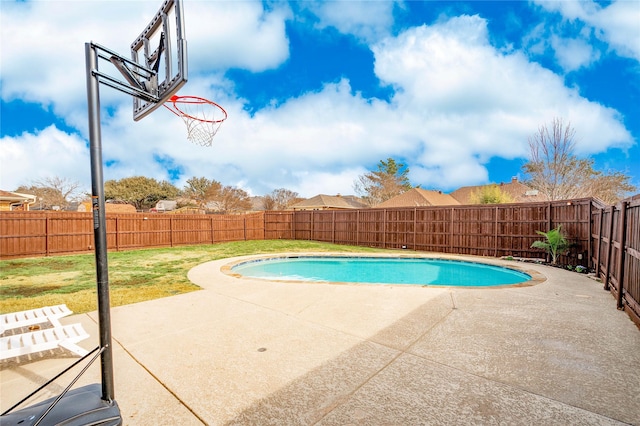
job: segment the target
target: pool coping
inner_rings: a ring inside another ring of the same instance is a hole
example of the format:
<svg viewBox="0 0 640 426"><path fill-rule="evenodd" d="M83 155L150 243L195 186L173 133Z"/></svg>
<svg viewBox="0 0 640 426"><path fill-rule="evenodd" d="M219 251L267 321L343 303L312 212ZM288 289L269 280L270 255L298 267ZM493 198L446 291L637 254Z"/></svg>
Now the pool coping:
<svg viewBox="0 0 640 426"><path fill-rule="evenodd" d="M340 252L289 252L285 253L275 253L256 255L249 255L236 258L232 261L220 267L220 273L242 280L249 279L268 282L278 282L296 284L300 283L309 284L345 285L405 286L410 285L418 287L443 288L456 288L461 287L471 289L497 289L535 286L546 281L547 277L539 271L516 264L512 261L496 258L466 255L456 255L436 253L362 253ZM396 258L441 260L466 262L501 267L526 274L531 278L523 283L485 286L458 286L442 284L405 284L332 281L293 280L293 279L282 280L253 277L249 277L233 272L234 267L241 264L274 259L305 258L303 257L315 258L322 257L345 258Z"/></svg>

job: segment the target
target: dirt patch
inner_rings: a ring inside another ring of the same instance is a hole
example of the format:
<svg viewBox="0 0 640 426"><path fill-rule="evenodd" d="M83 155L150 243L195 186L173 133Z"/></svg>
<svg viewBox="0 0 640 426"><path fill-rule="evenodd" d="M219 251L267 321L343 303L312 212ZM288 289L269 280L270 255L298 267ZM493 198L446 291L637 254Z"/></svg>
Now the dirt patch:
<svg viewBox="0 0 640 426"><path fill-rule="evenodd" d="M33 277L20 275L13 275L2 280L0 286L4 292L6 287L21 286L26 286L31 285L40 287L53 285L55 287L60 287L67 281L75 279L83 273L80 271L68 271L66 272L61 272L38 275Z"/></svg>
<svg viewBox="0 0 640 426"><path fill-rule="evenodd" d="M61 286L50 285L48 286L44 286L14 285L9 286L3 286L2 288L3 298L20 297L31 297L38 296L42 294L58 290Z"/></svg>

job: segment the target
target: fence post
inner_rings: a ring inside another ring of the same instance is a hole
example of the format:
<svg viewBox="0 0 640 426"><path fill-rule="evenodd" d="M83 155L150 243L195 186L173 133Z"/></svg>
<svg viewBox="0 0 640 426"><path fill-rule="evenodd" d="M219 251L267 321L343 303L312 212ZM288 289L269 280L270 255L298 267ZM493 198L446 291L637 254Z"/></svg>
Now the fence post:
<svg viewBox="0 0 640 426"><path fill-rule="evenodd" d="M173 216L171 216L170 219L169 223L170 227L170 247L173 247Z"/></svg>
<svg viewBox="0 0 640 426"><path fill-rule="evenodd" d="M453 243L454 229L453 231L454 225L454 209L453 206L450 210L450 220L449 241L449 253L453 253Z"/></svg>
<svg viewBox="0 0 640 426"><path fill-rule="evenodd" d="M618 257L617 273L618 277L618 287L617 308L620 310L624 309L623 300L624 285L625 257L626 249L625 251L626 239L626 213L628 202L626 201L622 201L620 210L618 234L619 234L620 253Z"/></svg>
<svg viewBox="0 0 640 426"><path fill-rule="evenodd" d="M245 242L247 239L247 229L246 214L243 218L243 235Z"/></svg>
<svg viewBox="0 0 640 426"><path fill-rule="evenodd" d="M116 251L119 251L119 244L120 240L119 229L119 216L115 216L115 234L116 244L115 242L116 247Z"/></svg>
<svg viewBox="0 0 640 426"><path fill-rule="evenodd" d="M494 235L495 239L494 248L494 257L497 257L498 249L498 207L496 206L494 210L495 217L494 222Z"/></svg>
<svg viewBox="0 0 640 426"><path fill-rule="evenodd" d="M50 220L49 215L45 213L45 255L49 257L49 238Z"/></svg>
<svg viewBox="0 0 640 426"><path fill-rule="evenodd" d="M332 213L332 244L335 244L335 209Z"/></svg>
<svg viewBox="0 0 640 426"><path fill-rule="evenodd" d="M414 215L413 234L413 250L416 251L417 249L417 207L414 207Z"/></svg>
<svg viewBox="0 0 640 426"><path fill-rule="evenodd" d="M297 240L297 230L296 226L297 218L297 214L295 210L291 213L290 218L291 216L291 226L292 238L293 240Z"/></svg>
<svg viewBox="0 0 640 426"><path fill-rule="evenodd" d="M382 248L385 248L386 250L386 242L387 224L387 214L386 216L387 209L383 209L383 235Z"/></svg>
<svg viewBox="0 0 640 426"><path fill-rule="evenodd" d="M357 210L356 223L356 246L359 246L359 241L360 223L360 210Z"/></svg>
<svg viewBox="0 0 640 426"><path fill-rule="evenodd" d="M609 239L608 245L606 263L606 274L604 282L604 290L610 291L609 281L611 274L611 261L613 246L614 216L615 210L615 206L610 206L609 213L610 211L610 223L608 237L608 241Z"/></svg>
<svg viewBox="0 0 640 426"><path fill-rule="evenodd" d="M588 270L591 266L593 253L592 241L593 241L592 229L593 217L593 212L591 206L591 202L590 200L588 205L589 211L589 218L587 228L587 235L588 239L587 244L587 266Z"/></svg>
<svg viewBox="0 0 640 426"><path fill-rule="evenodd" d="M603 223L604 209L599 209L598 233L597 242L598 240L598 248L596 256L596 262L595 271L596 277L600 277L601 267L600 263L601 259L602 231Z"/></svg>

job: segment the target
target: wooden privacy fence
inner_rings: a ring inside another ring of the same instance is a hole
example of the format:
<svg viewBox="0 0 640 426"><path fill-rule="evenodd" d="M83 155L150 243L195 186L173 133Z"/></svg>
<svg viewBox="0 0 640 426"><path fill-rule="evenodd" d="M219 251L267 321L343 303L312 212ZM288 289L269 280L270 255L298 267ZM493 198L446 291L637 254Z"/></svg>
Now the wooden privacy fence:
<svg viewBox="0 0 640 426"><path fill-rule="evenodd" d="M221 242L264 239L264 221L263 212L245 215L176 215L154 214L107 214L107 249L116 251L155 247L168 247L193 244L209 244ZM45 256L89 252L94 250L93 218L91 213L44 212L10 212L0 214L0 258L7 258Z"/></svg>
<svg viewBox="0 0 640 426"><path fill-rule="evenodd" d="M301 239L362 246L499 257L504 256L539 258L545 255L539 250L531 249L531 244L541 238L535 231L546 231L560 225L572 244L571 251L561 259L562 263L588 266L590 251L591 198L570 201L483 206L454 206L353 210L300 211L292 212L267 212L265 216L265 239Z"/></svg>
<svg viewBox="0 0 640 426"><path fill-rule="evenodd" d="M617 307L628 312L632 319L640 326L640 194L613 206L605 206L595 202L591 230L593 243L593 256L592 263L596 273L604 283L604 289L611 291L617 301Z"/></svg>
<svg viewBox="0 0 640 426"><path fill-rule="evenodd" d="M350 245L488 256L541 257L544 253L529 246L541 237L535 231L547 231L560 225L572 244L571 251L560 260L565 264L590 266L593 233L592 228L593 216L600 211L589 198L570 201L498 205L429 207L381 209L305 211L271 211L240 215L107 214L107 235L108 249L115 250L211 243L246 240L279 239L312 240ZM93 251L92 213L48 212L3 212L0 216L0 257L4 258L55 255Z"/></svg>
<svg viewBox="0 0 640 426"><path fill-rule="evenodd" d="M546 231L560 226L571 243L571 250L559 259L558 263L594 269L617 299L619 309L626 309L640 324L640 195L613 206L605 206L592 199L537 203L350 210L296 211L273 211L236 215L107 214L107 243L109 251L247 240L278 239L312 240L349 245L498 257L503 256L538 258L545 256L540 250L531 249L531 244L540 238L536 231ZM93 251L92 213L36 212L1 212L0 217L0 258L46 256Z"/></svg>

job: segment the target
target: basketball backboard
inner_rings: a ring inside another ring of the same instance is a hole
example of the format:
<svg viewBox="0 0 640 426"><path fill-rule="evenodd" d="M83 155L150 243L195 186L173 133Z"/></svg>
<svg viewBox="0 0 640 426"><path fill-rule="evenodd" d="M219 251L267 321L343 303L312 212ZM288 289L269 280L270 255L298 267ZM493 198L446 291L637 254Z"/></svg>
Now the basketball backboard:
<svg viewBox="0 0 640 426"><path fill-rule="evenodd" d="M182 4L181 0L165 0L152 20L131 44L131 59L125 58L117 54L112 54L109 58L110 62L117 68L131 87L129 93L133 95L133 117L135 121L142 119L169 100L187 81L187 48L184 33L184 24Z"/></svg>

